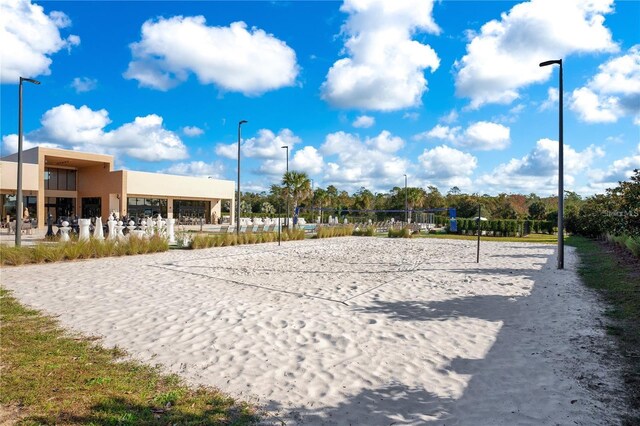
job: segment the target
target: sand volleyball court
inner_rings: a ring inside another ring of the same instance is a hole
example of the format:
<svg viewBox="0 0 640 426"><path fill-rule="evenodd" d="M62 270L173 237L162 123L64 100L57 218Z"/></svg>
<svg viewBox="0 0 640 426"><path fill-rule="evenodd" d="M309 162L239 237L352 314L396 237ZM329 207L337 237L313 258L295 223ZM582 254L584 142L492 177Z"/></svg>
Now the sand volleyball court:
<svg viewBox="0 0 640 426"><path fill-rule="evenodd" d="M565 271L555 270L555 246L520 243L483 243L481 265L475 264L475 243L469 241L353 237L188 251L173 251L161 254L2 269L2 282L21 302L58 316L66 328L102 337L104 346L117 345L147 363L160 364L194 383L210 385L264 407L266 423L360 425L419 424L511 425L518 424L604 424L615 418L618 403L601 399L618 391L614 367L602 362L603 350L610 343L603 330L602 310L595 296L577 280L575 253L568 247Z"/></svg>

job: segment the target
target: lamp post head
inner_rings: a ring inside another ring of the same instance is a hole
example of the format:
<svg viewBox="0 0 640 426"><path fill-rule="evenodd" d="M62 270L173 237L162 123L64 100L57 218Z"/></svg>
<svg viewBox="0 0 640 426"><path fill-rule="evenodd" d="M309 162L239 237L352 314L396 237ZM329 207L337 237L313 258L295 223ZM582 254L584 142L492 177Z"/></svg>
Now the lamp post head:
<svg viewBox="0 0 640 426"><path fill-rule="evenodd" d="M281 148L285 148L288 149L288 146L284 145L286 146L281 146Z"/></svg>
<svg viewBox="0 0 640 426"><path fill-rule="evenodd" d="M20 83L22 83L24 81L29 82L36 85L40 85L42 83L39 81L34 79L28 78L20 77Z"/></svg>
<svg viewBox="0 0 640 426"><path fill-rule="evenodd" d="M538 65L541 67L543 67L555 64L562 65L562 59L557 59L559 60L550 60L542 62Z"/></svg>

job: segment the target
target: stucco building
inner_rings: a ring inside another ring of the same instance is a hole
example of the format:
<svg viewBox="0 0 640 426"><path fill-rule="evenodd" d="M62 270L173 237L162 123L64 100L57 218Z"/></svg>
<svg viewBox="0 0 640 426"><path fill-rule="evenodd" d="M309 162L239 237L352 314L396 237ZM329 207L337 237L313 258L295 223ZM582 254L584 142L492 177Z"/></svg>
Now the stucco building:
<svg viewBox="0 0 640 426"><path fill-rule="evenodd" d="M23 204L29 211L30 216L37 219L39 226L46 223L47 214L51 213L54 218L69 216L86 217L102 216L104 220L112 211L132 217L148 216L160 214L164 217L198 219L203 218L209 224L214 217L220 218L227 214L233 223L235 181L122 170L114 170L114 156L42 147L36 147L23 152ZM0 159L0 202L2 206L2 222L6 221L8 215L14 221L16 216L17 154L13 154ZM225 201L229 201L230 211L223 214L222 206Z"/></svg>

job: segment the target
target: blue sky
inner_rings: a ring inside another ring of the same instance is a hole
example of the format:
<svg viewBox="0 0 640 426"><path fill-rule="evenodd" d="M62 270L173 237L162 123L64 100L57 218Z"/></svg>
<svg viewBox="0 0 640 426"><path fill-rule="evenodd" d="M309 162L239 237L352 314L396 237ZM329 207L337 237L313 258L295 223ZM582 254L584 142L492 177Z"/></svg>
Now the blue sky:
<svg viewBox="0 0 640 426"><path fill-rule="evenodd" d="M152 2L40 2L1 0L1 131L3 156L17 149L17 76L37 78L43 85L24 87L24 127L26 148L37 144L113 154L118 168L236 179L237 121L249 120L243 127L242 170L243 189L259 191L278 181L285 167L284 143L290 146L289 168L308 172L316 187L332 184L352 192L364 186L379 192L403 185L406 172L411 186L437 185L443 193L456 184L465 192L554 194L557 180L557 105L558 69L538 68L539 61L564 58L565 150L566 188L587 195L604 190L640 166L640 2L600 0L506 2L405 0L401 1L362 0L303 2Z"/></svg>

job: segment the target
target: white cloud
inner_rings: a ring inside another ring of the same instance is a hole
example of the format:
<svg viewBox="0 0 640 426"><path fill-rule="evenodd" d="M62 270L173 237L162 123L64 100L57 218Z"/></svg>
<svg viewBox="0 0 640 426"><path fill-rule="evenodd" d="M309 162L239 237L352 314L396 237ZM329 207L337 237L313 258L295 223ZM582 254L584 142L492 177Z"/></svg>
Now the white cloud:
<svg viewBox="0 0 640 426"><path fill-rule="evenodd" d="M533 0L515 5L509 12L502 14L500 20L492 20L483 25L479 34L472 33L467 48L467 53L460 61L456 61L456 93L460 96L471 98L471 108L477 108L486 103L509 103L519 97L519 89L531 84L547 81L552 73L552 67L539 67L540 62L551 59L564 58L575 53L614 51L618 48L612 40L611 33L604 25L605 15L612 12L612 0L562 0Z"/></svg>
<svg viewBox="0 0 640 426"><path fill-rule="evenodd" d="M413 121L417 121L420 116L421 115L417 112L405 112L402 117L403 119L407 119Z"/></svg>
<svg viewBox="0 0 640 426"><path fill-rule="evenodd" d="M438 124L431 129L431 130L423 132L414 136L413 139L417 140L438 139L447 141L452 143L456 141L459 137L461 127L452 127Z"/></svg>
<svg viewBox="0 0 640 426"><path fill-rule="evenodd" d="M105 109L95 111L85 105L78 108L69 104L62 104L47 111L41 118L42 127L27 134L27 138L33 145L43 145L82 151L105 153L116 155L126 155L130 157L146 161L175 160L188 158L186 147L177 134L164 128L162 117L152 114L142 117L136 117L134 121L123 125L111 131L105 131L105 127L111 122ZM6 152L15 152L16 148L13 144L16 139L15 135L8 135L3 137L3 144Z"/></svg>
<svg viewBox="0 0 640 426"><path fill-rule="evenodd" d="M595 123L612 123L617 121L619 116L623 114L619 104L619 99L615 97L601 97L585 86L572 92L570 105L571 109L577 112L579 117L583 121Z"/></svg>
<svg viewBox="0 0 640 426"><path fill-rule="evenodd" d="M477 159L472 155L444 145L441 145L430 150L426 149L423 152L418 158L420 171L420 177L425 178L429 184L435 185L439 187L446 188L453 186L464 187L471 187L471 176L477 165Z"/></svg>
<svg viewBox="0 0 640 426"><path fill-rule="evenodd" d="M391 135L390 131L383 130L380 134L372 138L367 138L365 142L367 146L371 147L375 150L388 153L393 153L399 150L404 146L404 142L402 138L395 136Z"/></svg>
<svg viewBox="0 0 640 426"><path fill-rule="evenodd" d="M246 95L258 95L265 92L294 84L299 71L295 52L284 42L258 28L248 30L245 22L234 22L228 27L217 27L207 26L204 16L187 17L176 16L168 19L162 18L146 21L141 28L141 40L130 45L133 59L124 75L125 78L137 80L143 86L165 91L187 80L191 72L195 74L201 84L213 84L226 91L240 92Z"/></svg>
<svg viewBox="0 0 640 426"><path fill-rule="evenodd" d="M558 108L559 94L559 90L556 88L548 88L548 94L547 98L540 106L538 111L543 111L554 108Z"/></svg>
<svg viewBox="0 0 640 426"><path fill-rule="evenodd" d="M479 192L511 192L547 194L557 193L558 149L558 142L548 139L541 139L536 144L535 148L524 157L511 159L509 162L501 164L489 173L482 175L478 180ZM604 156L604 151L599 147L592 145L579 152L565 144L564 149L564 164L565 184L569 188L574 184L576 175L589 169L594 161Z"/></svg>
<svg viewBox="0 0 640 426"><path fill-rule="evenodd" d="M427 89L427 82L423 72L428 68L433 72L439 67L439 59L435 51L429 46L412 39L416 32L426 32L437 34L441 31L432 18L433 0L409 0L399 1L377 0L345 0L340 10L350 15L341 31L346 37L344 51L348 56L335 62L329 70L321 89L323 98L333 105L342 108L389 111L420 105L422 95Z"/></svg>
<svg viewBox="0 0 640 426"><path fill-rule="evenodd" d="M236 159L237 157L237 144L217 144L215 148L215 153L220 156L230 159Z"/></svg>
<svg viewBox="0 0 640 426"><path fill-rule="evenodd" d="M483 121L471 124L465 131L465 135L456 143L459 146L479 150L501 150L507 148L510 142L510 128L499 124Z"/></svg>
<svg viewBox="0 0 640 426"><path fill-rule="evenodd" d="M439 121L444 123L447 124L451 124L457 121L459 116L457 111L458 110L454 109L447 114L441 117L440 117Z"/></svg>
<svg viewBox="0 0 640 426"><path fill-rule="evenodd" d="M323 180L324 184L334 184L341 188L352 191L364 186L372 190L386 190L390 187L397 186L411 165L406 159L397 156L392 154L402 147L404 143L400 138L391 135L388 131L384 131L374 138L365 138L364 142L358 135L347 133L340 131L328 135L320 149L325 158L326 166L324 167Z"/></svg>
<svg viewBox="0 0 640 426"><path fill-rule="evenodd" d="M204 132L204 130L198 127L194 126L186 126L182 128L183 135L184 133L186 136L195 137L202 135Z"/></svg>
<svg viewBox="0 0 640 426"><path fill-rule="evenodd" d="M18 151L18 134L10 134L3 137L2 142L2 156L9 155ZM52 148L59 148L59 145L52 143L46 143L34 142L28 139L26 135L23 135L23 142L22 140L23 150L31 149L38 146Z"/></svg>
<svg viewBox="0 0 640 426"><path fill-rule="evenodd" d="M634 152L630 155L614 161L606 170L598 169L593 170L589 175L591 179L590 185L595 189L609 188L615 186L620 181L629 180L633 173L634 169L640 169L640 143Z"/></svg>
<svg viewBox="0 0 640 426"><path fill-rule="evenodd" d="M247 139L242 145L242 153L248 157L252 157L264 159L279 159L286 160L286 153L282 146L289 146L289 153L293 150L294 146L302 140L289 129L283 129L276 135L271 130L265 129L260 129L257 137Z"/></svg>
<svg viewBox="0 0 640 426"><path fill-rule="evenodd" d="M594 123L611 123L626 115L634 116L634 122L638 122L640 118L640 45L634 45L626 54L615 57L599 66L599 72L583 87L574 90L571 96L570 106L578 115L582 121Z"/></svg>
<svg viewBox="0 0 640 426"><path fill-rule="evenodd" d="M35 77L39 75L49 75L52 61L49 56L65 48L69 49L80 43L80 37L72 35L63 40L59 30L71 26L71 21L64 13L56 11L45 14L43 7L33 4L27 0L2 0L0 4L0 44L2 48L2 61L0 61L0 83L18 83L19 77Z"/></svg>
<svg viewBox="0 0 640 426"><path fill-rule="evenodd" d="M293 150L295 145L301 142L301 139L297 136L289 129L282 129L277 135L268 129L259 129L257 137L250 138L242 141L241 148L242 155L247 157L268 160L274 160L281 161L284 165L286 162L286 153L282 146L289 146L290 155ZM215 149L217 154L230 159L237 158L237 142L230 144L218 144Z"/></svg>
<svg viewBox="0 0 640 426"><path fill-rule="evenodd" d="M306 146L303 148L296 151L290 164L291 170L295 170L305 172L310 175L321 173L324 165L323 158L315 147L311 146Z"/></svg>
<svg viewBox="0 0 640 426"><path fill-rule="evenodd" d="M72 80L71 87L75 89L76 93L81 93L91 91L96 89L97 85L97 80L86 77L77 77Z"/></svg>
<svg viewBox="0 0 640 426"><path fill-rule="evenodd" d="M224 178L224 168L223 164L219 162L207 163L203 161L194 161L190 162L183 162L174 164L167 168L159 171L159 173L163 173L199 177L210 177L218 179Z"/></svg>
<svg viewBox="0 0 640 426"><path fill-rule="evenodd" d="M307 173L309 175L317 174L321 173L324 167L323 157L315 147L306 145L303 149L296 150L289 162L289 170L293 170ZM281 158L267 158L262 161L257 171L258 173L268 175L274 177L281 178L286 171L286 162L284 150Z"/></svg>
<svg viewBox="0 0 640 426"><path fill-rule="evenodd" d="M438 124L428 131L418 134L413 137L416 140L439 139L449 142L457 146L477 150L502 150L509 146L510 140L510 128L493 122L480 121L470 124L463 133L461 126L453 127L445 126Z"/></svg>
<svg viewBox="0 0 640 426"><path fill-rule="evenodd" d="M357 117L355 121L352 123L353 127L360 128L368 128L374 125L375 123L375 118L370 116L364 115L360 115L362 116Z"/></svg>

